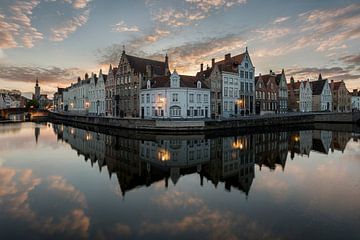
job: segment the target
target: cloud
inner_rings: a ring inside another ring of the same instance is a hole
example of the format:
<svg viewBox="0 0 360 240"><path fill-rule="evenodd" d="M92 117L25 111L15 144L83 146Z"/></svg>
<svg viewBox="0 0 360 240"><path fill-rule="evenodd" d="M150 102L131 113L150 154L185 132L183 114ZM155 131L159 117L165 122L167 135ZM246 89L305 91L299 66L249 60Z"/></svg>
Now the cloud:
<svg viewBox="0 0 360 240"><path fill-rule="evenodd" d="M17 0L12 3L8 8L8 15L0 14L0 48L14 48L20 46L30 48L34 46L34 43L42 39L43 39L43 34L39 32L36 28L32 26L31 22L31 18L34 8L41 2L36 0L27 1L23 1ZM22 45L18 44L22 41Z"/></svg>
<svg viewBox="0 0 360 240"><path fill-rule="evenodd" d="M40 82L46 85L51 86L54 88L62 86L63 87L68 86L72 82L76 81L77 76L82 75L86 72L78 68L61 68L53 66L48 67L30 66L24 66L4 64L0 64L0 79L4 79L8 81L25 82L25 83L34 82L37 76L39 78Z"/></svg>
<svg viewBox="0 0 360 240"><path fill-rule="evenodd" d="M293 76L297 80L305 80L303 79L317 80L318 78L319 73L321 73L323 78L327 78L330 80L344 80L346 83L349 90L352 88L356 88L356 84L360 81L360 74L355 72L355 73L341 67L337 67L321 68L313 67L305 68L297 67L295 68L290 68L286 70L286 74L289 76Z"/></svg>
<svg viewBox="0 0 360 240"><path fill-rule="evenodd" d="M273 23L274 24L278 24L286 21L291 18L289 17L280 17L276 19L275 19Z"/></svg>
<svg viewBox="0 0 360 240"><path fill-rule="evenodd" d="M176 8L176 4L171 4L172 7L164 8L160 4L159 2L149 0L145 2L149 5L148 6L156 10L152 11L153 13L153 20L159 23L164 24L168 26L174 27L187 26L193 23L198 21L209 17L215 11L221 9L226 9L238 5L245 4L247 0L185 0L181 6Z"/></svg>
<svg viewBox="0 0 360 240"><path fill-rule="evenodd" d="M347 64L346 69L352 70L351 69L355 70L360 71L360 53L357 54L350 55L346 55L344 56L339 58L339 60L346 64Z"/></svg>
<svg viewBox="0 0 360 240"><path fill-rule="evenodd" d="M260 38L267 41L279 38L281 38L289 34L290 33L290 29L288 28L262 28L252 31L257 34L258 34L258 38Z"/></svg>
<svg viewBox="0 0 360 240"><path fill-rule="evenodd" d="M82 9L87 7L89 2L92 0L74 0L72 4L75 9Z"/></svg>
<svg viewBox="0 0 360 240"><path fill-rule="evenodd" d="M113 26L113 31L118 32L138 32L139 30L140 29L136 26L129 26L123 21L118 22L120 23L115 24L115 26Z"/></svg>
<svg viewBox="0 0 360 240"><path fill-rule="evenodd" d="M76 16L57 27L51 29L52 34L49 39L52 41L62 41L67 38L70 34L74 32L80 27L87 23L90 13L90 9L85 9L87 10L83 11L81 15L77 16Z"/></svg>

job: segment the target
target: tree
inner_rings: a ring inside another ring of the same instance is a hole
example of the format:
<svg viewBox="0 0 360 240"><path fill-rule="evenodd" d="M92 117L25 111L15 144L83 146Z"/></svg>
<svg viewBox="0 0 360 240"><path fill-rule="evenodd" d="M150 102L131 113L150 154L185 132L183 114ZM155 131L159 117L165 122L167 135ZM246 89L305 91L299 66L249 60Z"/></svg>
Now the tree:
<svg viewBox="0 0 360 240"><path fill-rule="evenodd" d="M35 109L39 108L39 104L37 100L31 100L27 102L26 107L29 108L37 108Z"/></svg>

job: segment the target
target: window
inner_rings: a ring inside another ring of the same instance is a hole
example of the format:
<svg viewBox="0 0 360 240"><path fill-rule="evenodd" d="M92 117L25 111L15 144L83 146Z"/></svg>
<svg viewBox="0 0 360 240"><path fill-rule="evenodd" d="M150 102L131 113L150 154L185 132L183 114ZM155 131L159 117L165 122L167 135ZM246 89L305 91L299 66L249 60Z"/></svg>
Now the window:
<svg viewBox="0 0 360 240"><path fill-rule="evenodd" d="M148 107L146 107L146 116L150 116L150 108Z"/></svg>
<svg viewBox="0 0 360 240"><path fill-rule="evenodd" d="M151 97L151 102L154 103L155 101L155 94L152 94Z"/></svg>
<svg viewBox="0 0 360 240"><path fill-rule="evenodd" d="M232 97L233 97L233 88L230 87L229 90L229 96Z"/></svg>
<svg viewBox="0 0 360 240"><path fill-rule="evenodd" d="M253 72L249 72L249 79L253 79Z"/></svg>
<svg viewBox="0 0 360 240"><path fill-rule="evenodd" d="M174 102L178 102L178 93L173 93L172 96L172 101Z"/></svg>
<svg viewBox="0 0 360 240"><path fill-rule="evenodd" d="M177 117L181 116L181 108L178 106L174 106L170 107L170 116L173 117Z"/></svg>
<svg viewBox="0 0 360 240"><path fill-rule="evenodd" d="M244 71L242 69L240 72L240 78L244 78Z"/></svg>
<svg viewBox="0 0 360 240"><path fill-rule="evenodd" d="M247 93L248 89L248 83L245 83L245 90Z"/></svg>
<svg viewBox="0 0 360 240"><path fill-rule="evenodd" d="M233 84L233 78L229 78L229 84Z"/></svg>
<svg viewBox="0 0 360 240"><path fill-rule="evenodd" d="M208 103L208 94L204 94L204 103Z"/></svg>
<svg viewBox="0 0 360 240"><path fill-rule="evenodd" d="M243 92L244 90L244 82L241 82L240 90Z"/></svg>
<svg viewBox="0 0 360 240"><path fill-rule="evenodd" d="M234 97L238 97L239 92L237 88L235 88L234 91Z"/></svg>
<svg viewBox="0 0 360 240"><path fill-rule="evenodd" d="M150 94L146 94L146 99L147 103L150 103Z"/></svg>
<svg viewBox="0 0 360 240"><path fill-rule="evenodd" d="M228 84L228 78L226 77L224 77L224 84Z"/></svg>
<svg viewBox="0 0 360 240"><path fill-rule="evenodd" d="M224 96L228 96L228 88L226 87L224 87Z"/></svg>
<svg viewBox="0 0 360 240"><path fill-rule="evenodd" d="M197 107L197 110L198 116L202 116L201 113L201 107Z"/></svg>
<svg viewBox="0 0 360 240"><path fill-rule="evenodd" d="M245 71L245 79L248 79L248 73L249 72Z"/></svg>
<svg viewBox="0 0 360 240"><path fill-rule="evenodd" d="M141 103L144 103L144 94L141 94Z"/></svg>
<svg viewBox="0 0 360 240"><path fill-rule="evenodd" d="M251 83L249 83L249 91L253 91L253 84Z"/></svg>
<svg viewBox="0 0 360 240"><path fill-rule="evenodd" d="M228 109L228 102L226 100L224 103L224 110L227 111Z"/></svg>
<svg viewBox="0 0 360 240"><path fill-rule="evenodd" d="M197 94L197 103L201 103L201 94Z"/></svg>
<svg viewBox="0 0 360 240"><path fill-rule="evenodd" d="M245 68L248 68L248 63L246 61L245 65Z"/></svg>
<svg viewBox="0 0 360 240"><path fill-rule="evenodd" d="M192 103L194 102L194 94L189 94L189 102Z"/></svg>

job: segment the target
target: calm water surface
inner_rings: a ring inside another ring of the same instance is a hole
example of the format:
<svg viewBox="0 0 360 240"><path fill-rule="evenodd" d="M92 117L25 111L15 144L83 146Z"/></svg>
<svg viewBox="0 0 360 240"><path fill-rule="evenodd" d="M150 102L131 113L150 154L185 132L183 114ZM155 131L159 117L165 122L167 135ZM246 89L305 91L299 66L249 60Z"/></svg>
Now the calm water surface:
<svg viewBox="0 0 360 240"><path fill-rule="evenodd" d="M184 136L162 136L146 135L137 140L124 137L107 135L61 125L23 123L0 125L0 239L62 239L66 238L117 239L275 239L360 239L360 143L359 134L343 132L312 130L292 132L279 132L211 138L202 135Z"/></svg>

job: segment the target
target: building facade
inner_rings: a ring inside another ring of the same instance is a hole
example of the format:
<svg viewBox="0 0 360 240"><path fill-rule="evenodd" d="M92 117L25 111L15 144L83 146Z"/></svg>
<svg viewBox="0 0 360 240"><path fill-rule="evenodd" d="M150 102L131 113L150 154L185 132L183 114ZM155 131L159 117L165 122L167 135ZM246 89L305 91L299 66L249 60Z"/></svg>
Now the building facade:
<svg viewBox="0 0 360 240"><path fill-rule="evenodd" d="M345 84L344 81L342 81L334 82L332 79L330 85L331 89L333 102L333 111L338 112L350 112L351 110L351 95L347 89Z"/></svg>
<svg viewBox="0 0 360 240"><path fill-rule="evenodd" d="M275 77L278 88L278 105L277 110L278 108L278 113L287 113L288 109L288 93L287 82L284 70L283 68L281 74L276 74L276 77Z"/></svg>
<svg viewBox="0 0 360 240"><path fill-rule="evenodd" d="M360 109L360 91L359 91L356 89L354 89L351 95L351 107L353 111L356 110L354 111L359 111Z"/></svg>
<svg viewBox="0 0 360 240"><path fill-rule="evenodd" d="M322 79L322 77L320 73L318 80L310 82L312 89L313 96L312 97L312 110L315 111L332 111L332 99L331 88L329 83L327 79Z"/></svg>
<svg viewBox="0 0 360 240"><path fill-rule="evenodd" d="M200 67L200 71L196 74L198 78L204 80L211 90L211 114L212 118L221 118L238 117L255 114L255 82L254 77L256 71L249 54L247 50L243 53L232 57L231 54L226 54L224 60L216 62L212 59L211 67L207 67L204 71L202 63Z"/></svg>
<svg viewBox="0 0 360 240"><path fill-rule="evenodd" d="M256 101L255 106L256 106L255 110L256 114L261 115L270 114L274 114L278 112L278 92L279 94L278 86L276 82L276 77L274 74L262 75L260 74L259 76L255 77Z"/></svg>
<svg viewBox="0 0 360 240"><path fill-rule="evenodd" d="M110 65L108 73L106 82L105 83L105 94L106 110L105 112L106 116L115 116L119 115L117 112L117 107L116 109L115 104L116 100L114 98L116 95L116 75L117 69L115 66L113 69L112 65Z"/></svg>
<svg viewBox="0 0 360 240"><path fill-rule="evenodd" d="M309 81L299 81L295 82L294 78L290 77L290 82L288 85L288 107L289 111L296 112L311 112L312 110L312 89Z"/></svg>
<svg viewBox="0 0 360 240"><path fill-rule="evenodd" d="M121 57L116 74L116 95L113 96L112 100L114 101L116 110L116 116L125 117L138 117L140 112L139 94L142 87L146 86L147 80L159 76L169 76L168 58L166 54L164 62L142 58L137 57L126 54L124 49Z"/></svg>
<svg viewBox="0 0 360 240"><path fill-rule="evenodd" d="M77 82L78 83L73 84L73 83L68 87L64 89L63 94L63 106L64 111L68 111L77 113L82 114L87 114L90 106L89 97L88 98L89 93L90 79L87 74L85 74L85 78L82 80L79 76Z"/></svg>
<svg viewBox="0 0 360 240"><path fill-rule="evenodd" d="M88 95L88 99L89 103L88 113L92 115L99 115L104 116L105 114L105 83L107 79L107 75L103 74L102 75L102 70L100 70L98 78L96 74L92 74L89 85L88 91L89 91Z"/></svg>
<svg viewBox="0 0 360 240"><path fill-rule="evenodd" d="M147 81L145 88L141 89L140 96L140 110L139 115L143 118L155 118L178 119L189 119L210 118L210 90L203 82L192 76L178 75L175 70L170 76L155 77L152 79Z"/></svg>

